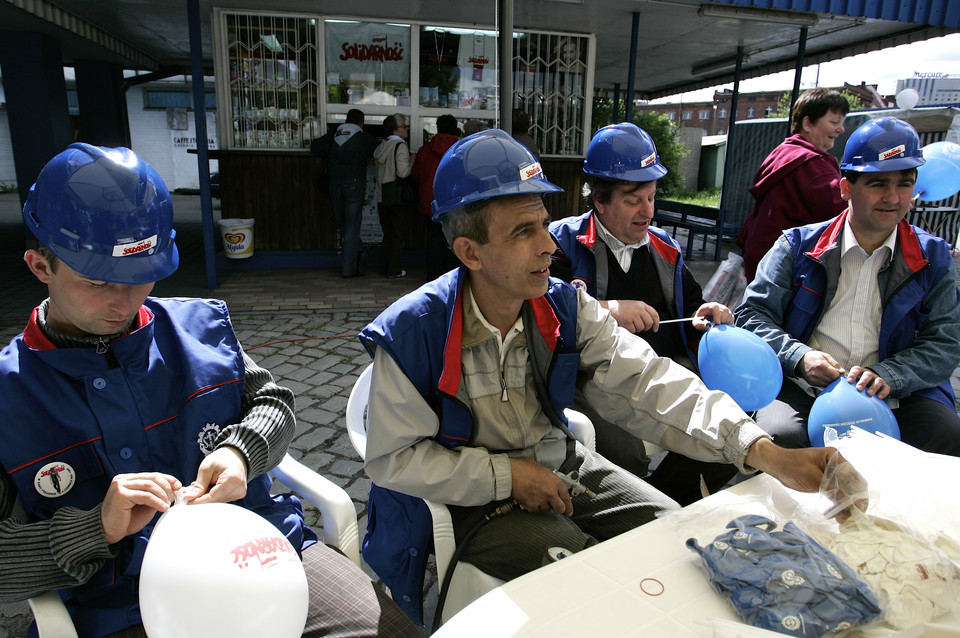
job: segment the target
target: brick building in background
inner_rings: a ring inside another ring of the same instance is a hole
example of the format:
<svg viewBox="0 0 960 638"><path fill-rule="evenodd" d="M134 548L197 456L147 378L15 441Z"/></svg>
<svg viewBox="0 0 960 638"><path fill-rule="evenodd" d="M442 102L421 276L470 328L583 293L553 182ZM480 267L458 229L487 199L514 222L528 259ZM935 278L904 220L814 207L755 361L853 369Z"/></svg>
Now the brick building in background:
<svg viewBox="0 0 960 638"><path fill-rule="evenodd" d="M683 127L704 129L706 135L723 135L728 132L733 91L726 89L714 93L713 101L667 103L654 105L648 104L640 104L635 108L641 112L657 112L665 115L679 126ZM751 93L741 92L738 103L737 121L765 118L776 112L780 99L790 90L779 90ZM855 85L845 84L837 89L859 96L860 104L851 104L851 110L883 107L893 104L893 98L879 96L876 91L876 85Z"/></svg>

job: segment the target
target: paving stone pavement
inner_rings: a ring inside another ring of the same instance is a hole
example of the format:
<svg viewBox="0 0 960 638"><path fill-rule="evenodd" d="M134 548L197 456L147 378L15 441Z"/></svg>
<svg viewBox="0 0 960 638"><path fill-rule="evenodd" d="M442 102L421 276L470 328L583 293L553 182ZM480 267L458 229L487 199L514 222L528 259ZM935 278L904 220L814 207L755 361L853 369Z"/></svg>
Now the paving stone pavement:
<svg viewBox="0 0 960 638"><path fill-rule="evenodd" d="M205 288L198 197L174 195L181 265L175 276L158 283L154 294L216 297L226 300L240 341L256 361L271 371L279 382L296 392L297 431L291 453L344 488L355 503L362 533L364 527L369 481L346 433L344 414L350 390L369 358L354 336L387 305L423 282L423 268L412 259L406 278L393 280L371 275L343 280L336 269L285 269L221 273L221 286L215 290ZM22 264L23 234L16 195L0 195L0 325L0 344L5 344L23 328L30 310L45 296L45 291ZM31 619L25 603L0 605L0 638L21 638ZM689 265L699 280L705 284L719 264L712 260L712 250L698 250ZM427 579L426 618L432 618L437 596L435 579ZM305 512L310 524L317 522L318 512L306 505ZM376 252L368 249L364 256L365 263L376 264ZM960 388L960 370L954 374L954 386ZM725 244L723 255L735 247Z"/></svg>

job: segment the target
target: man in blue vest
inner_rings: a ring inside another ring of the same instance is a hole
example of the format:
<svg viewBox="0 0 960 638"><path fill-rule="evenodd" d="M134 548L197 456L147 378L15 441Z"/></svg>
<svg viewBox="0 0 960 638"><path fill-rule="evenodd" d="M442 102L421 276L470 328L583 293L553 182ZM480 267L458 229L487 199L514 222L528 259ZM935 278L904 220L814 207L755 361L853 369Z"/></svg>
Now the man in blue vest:
<svg viewBox="0 0 960 638"><path fill-rule="evenodd" d="M960 423L949 378L960 362L960 297L956 284L956 271L948 243L908 223L904 218L911 207L918 167L924 163L917 132L907 122L887 117L864 122L848 139L841 168L840 195L849 203L846 211L829 221L786 230L763 259L737 313L737 324L758 334L777 351L787 381L776 401L758 412L757 421L782 446L794 448L810 446L806 421L817 392L842 375L859 389L887 401L896 417L902 441L929 452L960 455Z"/></svg>
<svg viewBox="0 0 960 638"><path fill-rule="evenodd" d="M149 298L154 282L175 272L178 264L171 197L159 175L130 150L74 144L45 165L24 206L24 222L42 246L23 255L28 268L48 289L49 297L34 310L25 329L0 354L0 402L5 415L0 436L0 600L22 600L50 589L60 589L81 638L143 636L137 596L141 559L158 514L167 510L179 490L188 502L233 502L270 520L301 554L313 598L304 635L328 635L333 628L345 636L420 635L419 631L347 558L317 543L317 537L305 524L298 500L290 495L271 496L269 472L284 457L295 428L294 396L243 353L222 300ZM12 517L14 500L23 508L26 518Z"/></svg>
<svg viewBox="0 0 960 638"><path fill-rule="evenodd" d="M697 352L699 341L710 322L733 324L733 313L721 303L704 303L701 287L685 264L679 244L663 230L651 226L655 211L657 180L667 174L651 136L633 123L617 123L599 129L591 141L584 162L585 183L584 194L591 209L585 214L552 222L549 228L558 245L550 273L595 297L610 312L620 326L644 338L659 356L669 357L697 374ZM697 461L676 453L668 453L645 480L685 506L701 497L701 479L710 493L720 490L737 472L732 465ZM575 408L584 411L596 425L597 450L611 461L642 477L646 475L649 463L643 443L614 424L605 422L578 401ZM660 320L679 319L692 317L692 329L683 322L660 326Z"/></svg>
<svg viewBox="0 0 960 638"><path fill-rule="evenodd" d="M542 196L562 190L548 181L530 151L496 128L464 138L446 152L435 175L433 211L462 266L398 300L361 332L361 340L374 358L367 416L366 469L372 480L364 555L406 611L419 620L422 577L431 538L431 521L422 498L449 505L458 542L473 531L470 542L460 546L462 560L506 581L541 566L548 548L557 545L575 551L653 520L658 511L678 507L674 501L571 438L564 414L578 388L599 414L641 437L699 459L732 464L745 471L764 470L797 489L817 490L830 453L824 449L786 450L775 445L726 394L708 391L693 373L656 353L641 339L624 330L594 298L549 275L554 245ZM511 512L475 526L497 508ZM662 416L655 427L645 414L657 410ZM561 475L580 482L569 490Z"/></svg>

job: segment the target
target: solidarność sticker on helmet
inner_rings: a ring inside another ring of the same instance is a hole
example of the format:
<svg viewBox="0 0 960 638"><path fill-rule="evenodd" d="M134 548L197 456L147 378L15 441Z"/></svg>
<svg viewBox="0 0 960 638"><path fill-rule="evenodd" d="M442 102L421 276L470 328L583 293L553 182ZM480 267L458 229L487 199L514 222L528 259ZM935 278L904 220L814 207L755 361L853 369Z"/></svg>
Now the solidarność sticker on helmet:
<svg viewBox="0 0 960 638"><path fill-rule="evenodd" d="M879 160L883 160L890 159L894 157L901 156L905 155L905 146L906 145L902 144L897 146L879 153Z"/></svg>
<svg viewBox="0 0 960 638"><path fill-rule="evenodd" d="M539 162L536 162L519 168L521 182L535 177L543 172Z"/></svg>
<svg viewBox="0 0 960 638"><path fill-rule="evenodd" d="M112 254L113 257L119 257L128 256L141 253L150 250L157 245L158 235L153 236L137 241L119 244L114 246Z"/></svg>

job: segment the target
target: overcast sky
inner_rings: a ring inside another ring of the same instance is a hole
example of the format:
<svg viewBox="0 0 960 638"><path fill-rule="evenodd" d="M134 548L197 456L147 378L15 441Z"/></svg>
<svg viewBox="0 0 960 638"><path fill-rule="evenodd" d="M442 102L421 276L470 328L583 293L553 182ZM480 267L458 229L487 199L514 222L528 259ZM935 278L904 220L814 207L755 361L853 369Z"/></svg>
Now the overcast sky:
<svg viewBox="0 0 960 638"><path fill-rule="evenodd" d="M946 36L851 57L818 65L804 67L801 78L801 90L818 86L837 87L846 82L852 84L877 84L880 95L893 95L896 90L896 80L913 77L914 73L942 73L960 79L960 33ZM740 85L741 92L751 92L782 89L791 91L795 74L790 71L742 81ZM724 88L732 89L733 83L656 100L652 103L700 101L712 100L714 91Z"/></svg>

